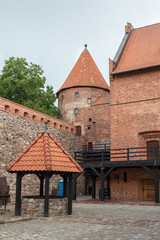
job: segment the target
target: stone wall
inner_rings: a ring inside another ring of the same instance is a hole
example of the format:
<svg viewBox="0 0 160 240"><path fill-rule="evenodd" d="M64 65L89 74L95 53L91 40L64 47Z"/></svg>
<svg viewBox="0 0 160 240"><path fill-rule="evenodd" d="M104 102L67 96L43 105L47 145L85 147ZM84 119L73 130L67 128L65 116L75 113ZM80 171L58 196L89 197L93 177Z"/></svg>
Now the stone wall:
<svg viewBox="0 0 160 240"><path fill-rule="evenodd" d="M10 190L11 200L14 200L15 192L16 174L7 173L6 168L27 146L39 133L41 133L44 128L44 124L22 117L16 115L5 111L0 111L0 176L7 176L7 181L10 186ZM70 154L74 157L74 152L81 150L82 146L81 141L81 137L75 135L69 132L49 126L49 130L54 136ZM28 194L32 195L39 194L39 180L36 175L29 175L24 176L22 180L22 195L28 195ZM50 180L50 195L52 192L57 193L58 191L58 183L60 179L61 179L59 175L54 175Z"/></svg>
<svg viewBox="0 0 160 240"><path fill-rule="evenodd" d="M26 198L22 198L22 202L21 211L22 216L31 215L29 216L39 217L43 217L44 215L44 199ZM67 215L68 209L68 199L66 198L61 198L57 199L49 199L49 216L54 216Z"/></svg>

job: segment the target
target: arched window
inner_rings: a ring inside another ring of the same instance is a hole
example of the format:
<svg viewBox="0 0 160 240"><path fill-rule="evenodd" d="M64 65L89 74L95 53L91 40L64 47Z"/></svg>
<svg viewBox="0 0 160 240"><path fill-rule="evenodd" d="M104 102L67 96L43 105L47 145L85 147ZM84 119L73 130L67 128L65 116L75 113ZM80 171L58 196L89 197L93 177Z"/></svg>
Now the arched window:
<svg viewBox="0 0 160 240"><path fill-rule="evenodd" d="M91 98L88 98L88 104L91 104Z"/></svg>
<svg viewBox="0 0 160 240"><path fill-rule="evenodd" d="M147 159L150 160L154 160L158 158L159 158L159 141L153 140L152 141L148 141L147 144Z"/></svg>
<svg viewBox="0 0 160 240"><path fill-rule="evenodd" d="M78 110L79 109L75 108L74 113L77 114L78 114Z"/></svg>
<svg viewBox="0 0 160 240"><path fill-rule="evenodd" d="M81 136L81 126L76 126L76 134L77 136Z"/></svg>
<svg viewBox="0 0 160 240"><path fill-rule="evenodd" d="M76 92L75 95L76 99L79 95L78 92Z"/></svg>

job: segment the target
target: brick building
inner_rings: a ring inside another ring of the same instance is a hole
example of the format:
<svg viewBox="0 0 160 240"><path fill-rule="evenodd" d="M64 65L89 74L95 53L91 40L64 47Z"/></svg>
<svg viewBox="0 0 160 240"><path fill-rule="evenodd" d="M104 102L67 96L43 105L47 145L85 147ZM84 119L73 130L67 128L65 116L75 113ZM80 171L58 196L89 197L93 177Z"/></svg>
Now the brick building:
<svg viewBox="0 0 160 240"><path fill-rule="evenodd" d="M160 137L160 24L156 24L140 28L134 29L130 23L127 23L125 30L125 35L113 61L110 60L110 77L111 99L110 112L111 110L111 149L134 148L139 148L134 151L147 151L146 160L149 160L149 155L153 147L159 147ZM153 167L146 170L139 166L138 168L125 168L117 169L116 173L114 172L111 173L111 196L116 199L145 200L154 200L155 194L155 182L153 176L149 170L153 172ZM139 160L136 157L136 153L134 153L135 157L133 160ZM148 147L147 150L142 149L142 147ZM158 149L157 158L159 155L159 151ZM123 158L118 160L123 160Z"/></svg>

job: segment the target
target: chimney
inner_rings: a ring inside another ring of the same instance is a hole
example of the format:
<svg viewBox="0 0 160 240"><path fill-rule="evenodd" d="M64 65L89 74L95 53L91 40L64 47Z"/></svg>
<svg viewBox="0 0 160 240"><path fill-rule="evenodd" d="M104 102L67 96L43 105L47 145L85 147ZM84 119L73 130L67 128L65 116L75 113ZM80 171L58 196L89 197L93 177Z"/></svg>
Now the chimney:
<svg viewBox="0 0 160 240"><path fill-rule="evenodd" d="M128 22L127 21L127 25L125 27L125 34L130 32L133 28L132 24Z"/></svg>

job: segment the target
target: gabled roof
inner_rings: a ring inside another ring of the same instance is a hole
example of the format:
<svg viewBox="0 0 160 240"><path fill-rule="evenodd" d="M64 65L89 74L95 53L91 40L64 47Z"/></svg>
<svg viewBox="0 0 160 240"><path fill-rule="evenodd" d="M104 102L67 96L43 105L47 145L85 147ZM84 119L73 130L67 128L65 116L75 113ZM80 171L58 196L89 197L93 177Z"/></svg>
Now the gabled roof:
<svg viewBox="0 0 160 240"><path fill-rule="evenodd" d="M119 61L115 69L112 73L113 74L135 70L151 67L160 65L160 23L156 24L131 30L131 33L125 46Z"/></svg>
<svg viewBox="0 0 160 240"><path fill-rule="evenodd" d="M79 173L83 171L81 167L79 165L70 155L61 145L51 134L47 133L42 133L37 136L21 154L8 166L6 170L10 172L27 171L47 171L68 172L79 172Z"/></svg>
<svg viewBox="0 0 160 240"><path fill-rule="evenodd" d="M85 47L84 51L83 51L66 80L60 89L58 90L57 95L63 90L66 89L76 87L93 87L109 90L109 87L106 82L98 68L92 57L86 47Z"/></svg>

